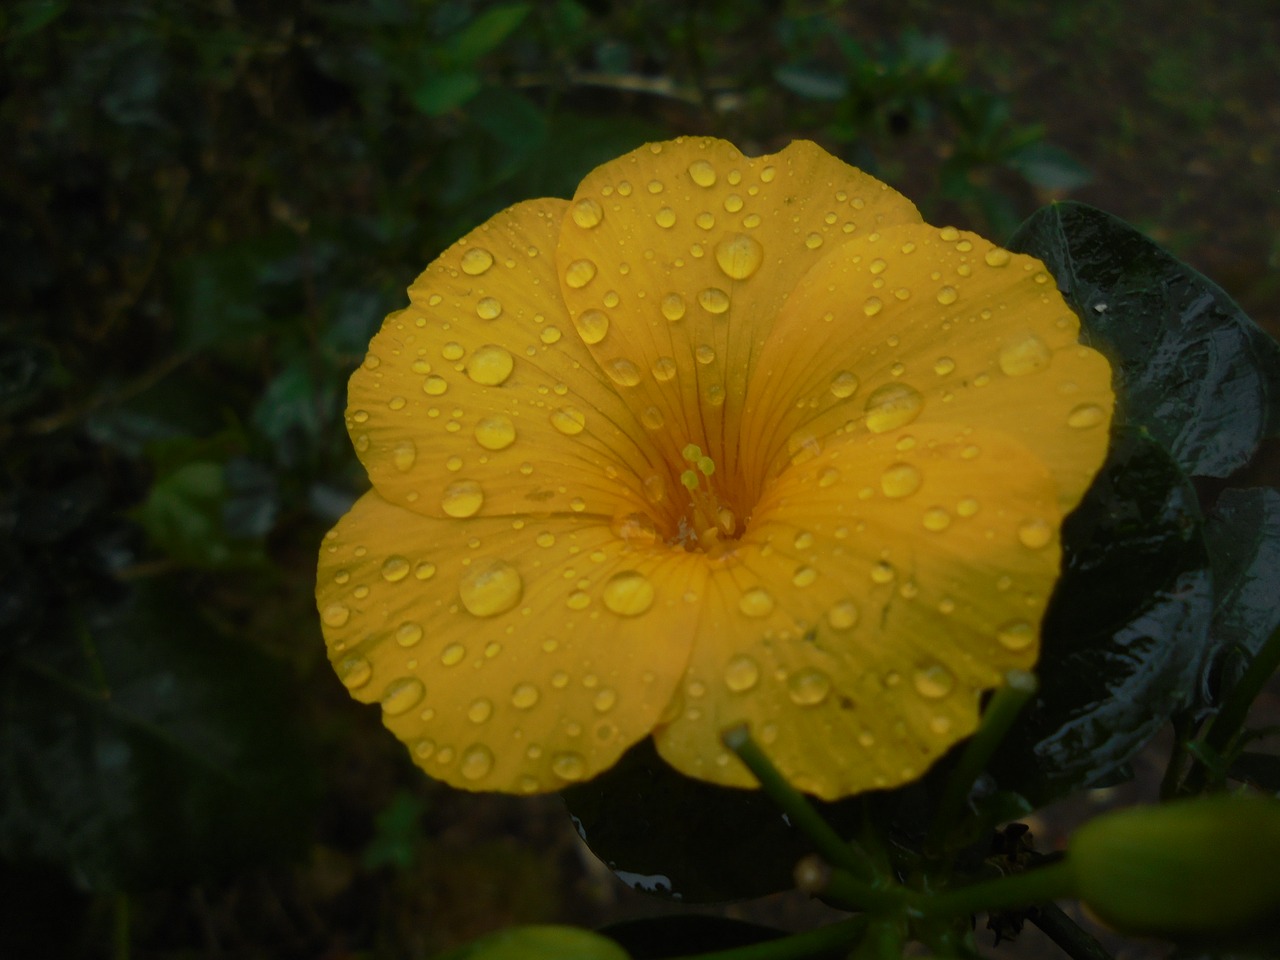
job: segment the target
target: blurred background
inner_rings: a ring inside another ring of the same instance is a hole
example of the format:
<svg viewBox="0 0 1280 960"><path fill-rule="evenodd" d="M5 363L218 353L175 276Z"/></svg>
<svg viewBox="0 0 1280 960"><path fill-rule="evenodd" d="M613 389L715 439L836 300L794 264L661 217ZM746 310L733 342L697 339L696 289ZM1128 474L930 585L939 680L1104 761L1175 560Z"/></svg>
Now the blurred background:
<svg viewBox="0 0 1280 960"><path fill-rule="evenodd" d="M1040 204L1069 196L1127 219L1222 285L1273 335L1280 323L1280 10L1271 0L1240 0L1227 17L1211 2L989 0L980 6L906 0L707 0L472 2L465 0L297 0L264 4L214 0L13 0L0 11L0 890L0 957L421 958L510 922L602 922L647 909L581 849L558 800L463 796L420 776L372 709L354 704L328 668L311 598L318 540L367 484L342 425L346 379L384 315L405 303L404 288L443 247L505 205L534 196L568 196L591 167L647 141L685 133L725 136L753 155L805 136L899 188L935 223L954 223L1000 240Z"/></svg>

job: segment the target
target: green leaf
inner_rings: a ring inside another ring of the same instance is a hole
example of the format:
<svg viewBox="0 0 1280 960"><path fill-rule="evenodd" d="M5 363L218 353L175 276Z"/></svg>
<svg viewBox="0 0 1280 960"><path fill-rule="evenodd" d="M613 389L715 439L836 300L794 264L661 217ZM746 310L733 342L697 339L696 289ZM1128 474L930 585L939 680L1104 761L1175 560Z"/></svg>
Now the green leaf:
<svg viewBox="0 0 1280 960"><path fill-rule="evenodd" d="M313 771L288 711L286 679L278 665L239 640L214 633L190 608L177 583L155 581L115 608L64 606L46 624L39 644L0 666L0 857L64 866L94 890L137 889L163 883L190 883L226 876L247 866L295 854L307 838L313 801Z"/></svg>
<svg viewBox="0 0 1280 960"><path fill-rule="evenodd" d="M375 869L382 866L392 866L407 870L412 865L423 843L423 835L421 819L427 808L427 804L422 798L401 790L396 793L387 807L375 817L375 835L363 851L362 862L366 869Z"/></svg>
<svg viewBox="0 0 1280 960"><path fill-rule="evenodd" d="M774 77L778 84L788 91L808 100L823 101L838 101L847 96L849 91L848 79L843 75L817 67L798 65L785 65L774 69Z"/></svg>
<svg viewBox="0 0 1280 960"><path fill-rule="evenodd" d="M1086 339L1113 359L1125 423L1145 427L1170 453L1188 476L1226 477L1249 461L1262 438L1273 435L1280 424L1280 345L1261 331L1219 287L1176 259L1123 221L1090 207L1069 201L1043 208L1026 221L1010 240L1010 248L1040 257L1055 276L1060 289L1082 319Z"/></svg>
<svg viewBox="0 0 1280 960"><path fill-rule="evenodd" d="M1280 624L1280 513L1280 491L1268 488L1236 488L1223 491L1206 518L1204 534L1211 561L1215 586L1215 610L1211 632L1217 652L1240 651L1253 656Z"/></svg>
<svg viewBox="0 0 1280 960"><path fill-rule="evenodd" d="M1083 786L1098 785L1116 775L1172 714L1190 704L1208 646L1213 603L1211 579L1195 492L1161 446L1139 429L1123 429L1114 437L1109 459L1080 506L1063 525L1064 571L1045 616L1039 665L1040 690L1001 749L994 764L1000 787L1017 791L1039 806Z"/></svg>
<svg viewBox="0 0 1280 960"><path fill-rule="evenodd" d="M530 925L501 930L439 956L436 960L629 960L628 955L614 940L580 928L554 925Z"/></svg>
<svg viewBox="0 0 1280 960"><path fill-rule="evenodd" d="M253 565L263 562L264 556L260 541L231 536L224 524L224 510L229 498L224 465L220 462L198 461L179 467L156 481L143 505L135 511L135 517L147 531L154 543L168 555L184 563L207 568L223 568Z"/></svg>
<svg viewBox="0 0 1280 960"><path fill-rule="evenodd" d="M447 41L446 48L455 63L470 65L497 48L519 27L531 9L528 3L500 4L486 11Z"/></svg>
<svg viewBox="0 0 1280 960"><path fill-rule="evenodd" d="M415 107L429 117L440 117L462 106L480 91L482 84L480 75L472 69L457 69L446 71L431 71L420 77L410 90L410 97Z"/></svg>

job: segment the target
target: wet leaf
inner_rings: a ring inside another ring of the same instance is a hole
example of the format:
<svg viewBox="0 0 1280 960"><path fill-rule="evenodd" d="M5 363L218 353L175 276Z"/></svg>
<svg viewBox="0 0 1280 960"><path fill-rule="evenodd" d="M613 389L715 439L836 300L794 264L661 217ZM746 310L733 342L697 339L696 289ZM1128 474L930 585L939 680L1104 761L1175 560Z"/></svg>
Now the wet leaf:
<svg viewBox="0 0 1280 960"><path fill-rule="evenodd" d="M1124 765L1173 713L1189 705L1209 646L1209 626L1213 611L1212 582L1194 490L1159 444L1140 429L1123 429L1115 436L1108 462L1079 508L1063 523L1064 571L1045 617L1039 666L1040 690L998 755L995 767L1001 788L1016 790L1038 805L1121 773Z"/></svg>
<svg viewBox="0 0 1280 960"><path fill-rule="evenodd" d="M94 890L134 889L158 883L199 881L292 853L308 833L312 772L288 713L282 670L246 644L215 633L195 616L173 583L156 583L116 609L63 607L43 629L41 642L0 667L0 857L66 866Z"/></svg>
<svg viewBox="0 0 1280 960"><path fill-rule="evenodd" d="M1249 461L1260 440L1275 433L1280 420L1280 346L1260 330L1220 288L1118 218L1082 204L1068 202L1052 205L1035 213L1016 231L1009 248L1044 259L1066 298L1083 320L1087 341L1107 353L1117 365L1117 391L1123 396L1125 422L1145 427L1166 448L1188 476L1226 477Z"/></svg>

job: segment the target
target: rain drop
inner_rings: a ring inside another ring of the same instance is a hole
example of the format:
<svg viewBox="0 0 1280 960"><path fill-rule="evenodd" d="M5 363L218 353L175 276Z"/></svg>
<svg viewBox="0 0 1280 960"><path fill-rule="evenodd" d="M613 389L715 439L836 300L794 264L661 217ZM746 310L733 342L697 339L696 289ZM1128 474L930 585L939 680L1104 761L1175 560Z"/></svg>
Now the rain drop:
<svg viewBox="0 0 1280 960"><path fill-rule="evenodd" d="M475 743L463 752L460 763L460 771L464 779L471 781L477 781L487 776L491 771L494 760L492 752L485 746Z"/></svg>
<svg viewBox="0 0 1280 960"><path fill-rule="evenodd" d="M672 292L663 297L660 306L663 316L669 321L674 322L679 320L685 315L686 309L685 302L679 293Z"/></svg>
<svg viewBox="0 0 1280 960"><path fill-rule="evenodd" d="M1053 529L1044 519L1034 518L1021 523L1018 529L1018 537L1020 542L1029 549L1040 549L1048 545L1053 537Z"/></svg>
<svg viewBox="0 0 1280 960"><path fill-rule="evenodd" d="M955 303L958 298L958 294L956 290L953 286L947 285L939 289L936 295L938 303L945 306Z"/></svg>
<svg viewBox="0 0 1280 960"><path fill-rule="evenodd" d="M433 577L436 571L436 566L433 562L427 561L423 561L416 565L414 571L415 578L420 581L424 581Z"/></svg>
<svg viewBox="0 0 1280 960"><path fill-rule="evenodd" d="M484 500L483 490L478 482L473 480L459 480L446 487L441 502L441 506L446 515L456 518L465 518L475 515L480 509Z"/></svg>
<svg viewBox="0 0 1280 960"><path fill-rule="evenodd" d="M493 256L488 250L481 248L472 248L465 252L461 259L461 271L468 276L478 276L484 274L493 264L494 260Z"/></svg>
<svg viewBox="0 0 1280 960"><path fill-rule="evenodd" d="M410 563L405 557L397 555L391 555L383 563L381 569L381 576L388 582L394 583L404 579L408 575L410 568Z"/></svg>
<svg viewBox="0 0 1280 960"><path fill-rule="evenodd" d="M589 345L597 344L606 337L609 327L609 318L600 310L587 310L580 314L574 321L577 330L582 340Z"/></svg>
<svg viewBox="0 0 1280 960"><path fill-rule="evenodd" d="M841 371L834 376L830 384L830 392L839 399L846 399L855 393L859 384L858 378L852 373L848 371Z"/></svg>
<svg viewBox="0 0 1280 960"><path fill-rule="evenodd" d="M1015 620L1003 624L997 631L996 638L1001 645L1010 651L1019 652L1027 649L1035 642L1036 632L1030 623L1024 620Z"/></svg>
<svg viewBox="0 0 1280 960"><path fill-rule="evenodd" d="M922 483L922 475L918 468L911 464L899 462L890 466L881 475L881 487L886 497L897 499L909 496L917 491Z"/></svg>
<svg viewBox="0 0 1280 960"><path fill-rule="evenodd" d="M940 376L944 376L953 372L955 368L955 363L952 358L943 356L937 359L933 366L934 372Z"/></svg>
<svg viewBox="0 0 1280 960"><path fill-rule="evenodd" d="M502 307L500 301L492 297L485 297L477 302L476 309L476 313L481 319L488 320L493 320L500 316L502 312Z"/></svg>
<svg viewBox="0 0 1280 960"><path fill-rule="evenodd" d="M488 450L495 451L504 449L512 444L516 438L515 428L511 419L503 415L496 415L482 418L475 427L474 436L479 445Z"/></svg>
<svg viewBox="0 0 1280 960"><path fill-rule="evenodd" d="M584 229L591 229L599 225L603 218L603 210L601 206L595 199L586 198L577 202L572 209L572 218L577 225Z"/></svg>
<svg viewBox="0 0 1280 960"><path fill-rule="evenodd" d="M420 702L425 695L425 688L421 681L413 677L405 677L393 681L385 688L380 698L383 712L385 716L398 716L410 710Z"/></svg>
<svg viewBox="0 0 1280 960"><path fill-rule="evenodd" d="M940 664L935 664L916 670L913 680L916 691L923 697L930 699L943 699L951 693L955 684L955 679L953 675L947 668Z"/></svg>
<svg viewBox="0 0 1280 960"><path fill-rule="evenodd" d="M583 779L586 773L586 763L579 754L572 752L562 752L555 755L552 761L552 770L560 778L567 781L577 781Z"/></svg>
<svg viewBox="0 0 1280 960"><path fill-rule="evenodd" d="M651 582L643 574L633 570L616 573L605 583L602 594L604 605L612 612L620 616L632 617L642 614L652 606L655 598L655 591Z"/></svg>
<svg viewBox="0 0 1280 960"><path fill-rule="evenodd" d="M369 661L362 656L351 656L344 659L337 664L337 672L343 685L349 689L357 689L368 683L372 676L372 667Z"/></svg>
<svg viewBox="0 0 1280 960"><path fill-rule="evenodd" d="M605 713L609 711L616 705L617 699L616 691L606 688L597 692L593 699L593 706L596 711L601 713Z"/></svg>
<svg viewBox="0 0 1280 960"><path fill-rule="evenodd" d="M471 380L479 385L490 386L500 385L508 379L514 369L514 360L511 354L502 347L490 344L481 347L475 351L467 368L467 373Z"/></svg>
<svg viewBox="0 0 1280 960"><path fill-rule="evenodd" d="M916 419L923 407L923 399L918 391L904 383L888 383L874 390L867 399L865 409L867 429L874 433L883 433L910 423Z"/></svg>
<svg viewBox="0 0 1280 960"><path fill-rule="evenodd" d="M440 658L443 665L448 666L454 666L464 659L466 652L464 646L454 643L446 646L442 649Z"/></svg>
<svg viewBox="0 0 1280 960"><path fill-rule="evenodd" d="M697 185L705 188L714 185L717 179L715 170L711 163L705 160L695 160L688 168L689 175Z"/></svg>
<svg viewBox="0 0 1280 960"><path fill-rule="evenodd" d="M480 698L470 704L467 713L467 717L472 723L479 724L486 722L492 714L492 703L488 699Z"/></svg>
<svg viewBox="0 0 1280 960"><path fill-rule="evenodd" d="M754 618L766 617L773 611L775 603L773 596L763 588L757 587L744 592L739 599L738 606L740 611L746 616Z"/></svg>
<svg viewBox="0 0 1280 960"><path fill-rule="evenodd" d="M673 358L664 356L657 359L652 366L651 371L655 379L660 382L667 382L674 378L677 372L678 368Z"/></svg>
<svg viewBox="0 0 1280 960"><path fill-rule="evenodd" d="M738 234L723 240L716 246L715 255L718 264L723 272L732 279L741 280L748 278L757 271L763 261L763 249L760 243L750 236Z"/></svg>
<svg viewBox="0 0 1280 960"><path fill-rule="evenodd" d="M815 668L809 668L791 674L787 682L789 696L793 703L802 706L817 706L827 699L830 689L830 678L823 672Z"/></svg>
<svg viewBox="0 0 1280 960"><path fill-rule="evenodd" d="M851 629L858 621L858 611L853 601L842 601L832 606L827 613L827 620L833 628L839 630Z"/></svg>
<svg viewBox="0 0 1280 960"><path fill-rule="evenodd" d="M420 625L411 621L406 621L397 628L395 638L398 645L406 648L414 646L422 640L424 632Z"/></svg>
<svg viewBox="0 0 1280 960"><path fill-rule="evenodd" d="M326 606L322 612L322 619L325 625L336 628L340 628L346 624L350 617L350 609L344 604L335 602Z"/></svg>
<svg viewBox="0 0 1280 960"><path fill-rule="evenodd" d="M641 374L638 367L630 360L623 358L615 358L605 363L605 371L616 384L627 387L636 386L641 380Z"/></svg>
<svg viewBox="0 0 1280 960"><path fill-rule="evenodd" d="M818 573L813 567L807 566L800 566L795 571L792 578L793 584L798 587L805 587L813 584L818 579Z"/></svg>
<svg viewBox="0 0 1280 960"><path fill-rule="evenodd" d="M417 452L415 444L411 441L403 441L395 446L392 453L393 464L398 471L403 472L409 471L415 465Z"/></svg>
<svg viewBox="0 0 1280 960"><path fill-rule="evenodd" d="M459 585L459 596L468 611L478 617L492 617L512 609L521 599L523 584L520 575L512 565L503 560L493 560L485 564L474 565L464 573Z"/></svg>
<svg viewBox="0 0 1280 960"><path fill-rule="evenodd" d="M662 207L657 212L654 219L657 224L664 229L668 229L674 226L677 218L675 212L669 207Z"/></svg>
<svg viewBox="0 0 1280 960"><path fill-rule="evenodd" d="M540 693L537 687L532 683L519 683L512 691L511 702L518 709L527 710L536 705L540 698Z"/></svg>
<svg viewBox="0 0 1280 960"><path fill-rule="evenodd" d="M571 262L566 269L564 278L567 286L573 289L581 289L593 280L597 272L596 264L588 259L582 259Z"/></svg>
<svg viewBox="0 0 1280 960"><path fill-rule="evenodd" d="M698 302L708 313L721 314L727 311L730 305L730 298L724 290L716 287L711 287L702 289L698 294Z"/></svg>
<svg viewBox="0 0 1280 960"><path fill-rule="evenodd" d="M729 661L725 668L723 676L724 682L728 689L734 692L745 692L755 687L759 680L760 672L756 661L747 655L738 655Z"/></svg>
<svg viewBox="0 0 1280 960"><path fill-rule="evenodd" d="M565 407L556 409L550 416L550 420L553 426L561 433L568 436L573 436L581 433L585 426L585 415L578 409L571 407Z"/></svg>
<svg viewBox="0 0 1280 960"><path fill-rule="evenodd" d="M1051 359L1051 350L1036 334L1029 334L1024 339L1003 345L998 360L1001 370L1008 376L1022 376L1041 370L1048 366Z"/></svg>
<svg viewBox="0 0 1280 960"><path fill-rule="evenodd" d="M1068 426L1075 429L1085 429L1100 425L1106 418L1106 412L1100 407L1093 404L1082 404L1077 406L1068 414L1067 421Z"/></svg>
<svg viewBox="0 0 1280 960"><path fill-rule="evenodd" d="M1006 266L1010 262L1011 256L1009 251L998 247L994 247L986 252L984 256L984 261L988 266L997 268Z"/></svg>
<svg viewBox="0 0 1280 960"><path fill-rule="evenodd" d="M944 508L935 506L926 510L922 517L922 523L926 530L933 532L940 532L948 528L951 522L951 516Z"/></svg>

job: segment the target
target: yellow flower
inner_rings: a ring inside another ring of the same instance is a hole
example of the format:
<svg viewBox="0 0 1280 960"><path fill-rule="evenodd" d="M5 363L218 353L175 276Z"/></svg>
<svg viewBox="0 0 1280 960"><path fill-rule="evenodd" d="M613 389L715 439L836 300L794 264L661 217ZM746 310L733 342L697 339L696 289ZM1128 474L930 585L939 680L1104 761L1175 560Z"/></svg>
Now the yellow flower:
<svg viewBox="0 0 1280 960"><path fill-rule="evenodd" d="M1113 401L1108 362L1077 342L1078 323L1040 262L951 227L929 227L903 196L805 141L752 160L723 140L697 139L647 145L590 173L571 200L531 200L500 213L447 250L410 286L410 306L389 316L350 383L348 428L374 486L324 539L316 595L332 664L355 698L381 704L384 720L427 773L463 789L550 792L608 769L629 746L652 733L661 756L684 774L731 786L753 783L718 740L722 729L744 722L796 786L827 799L907 782L976 726L980 695L1036 661L1040 620L1060 569L1059 527L1104 460Z"/></svg>

